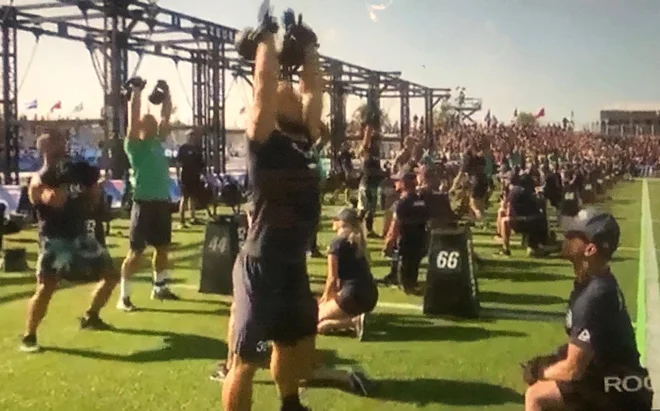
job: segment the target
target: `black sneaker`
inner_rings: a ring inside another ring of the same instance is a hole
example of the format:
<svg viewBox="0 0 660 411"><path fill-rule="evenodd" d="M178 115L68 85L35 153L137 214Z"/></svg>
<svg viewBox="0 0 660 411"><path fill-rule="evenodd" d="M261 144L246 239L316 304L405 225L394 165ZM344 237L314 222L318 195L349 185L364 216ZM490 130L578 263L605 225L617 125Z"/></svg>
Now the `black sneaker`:
<svg viewBox="0 0 660 411"><path fill-rule="evenodd" d="M370 383L364 372L352 370L349 375L351 391L356 394L367 397L369 395L370 387Z"/></svg>
<svg viewBox="0 0 660 411"><path fill-rule="evenodd" d="M36 335L28 335L23 337L19 350L26 353L35 353L40 351L41 347L38 345Z"/></svg>
<svg viewBox="0 0 660 411"><path fill-rule="evenodd" d="M80 319L80 328L82 329L95 330L100 331L109 330L113 328L112 326L106 323L97 315L86 315Z"/></svg>
<svg viewBox="0 0 660 411"><path fill-rule="evenodd" d="M511 255L511 251L508 249L506 249L502 248L499 252L494 255L497 256L503 256L510 257Z"/></svg>
<svg viewBox="0 0 660 411"><path fill-rule="evenodd" d="M219 363L216 370L209 377L211 381L221 382L225 379L229 372L229 369L227 368L227 364L226 362L223 362Z"/></svg>
<svg viewBox="0 0 660 411"><path fill-rule="evenodd" d="M172 293L170 289L166 287L162 287L158 288L153 288L152 291L151 298L153 299L157 299L162 301L165 300L180 300L180 298L176 294Z"/></svg>

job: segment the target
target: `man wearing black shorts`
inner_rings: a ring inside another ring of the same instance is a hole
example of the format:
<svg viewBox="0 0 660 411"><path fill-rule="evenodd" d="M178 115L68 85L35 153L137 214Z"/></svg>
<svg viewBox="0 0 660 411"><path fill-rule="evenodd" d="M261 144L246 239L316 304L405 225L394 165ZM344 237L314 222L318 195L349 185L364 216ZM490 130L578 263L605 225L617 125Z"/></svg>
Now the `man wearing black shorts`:
<svg viewBox="0 0 660 411"><path fill-rule="evenodd" d="M181 168L180 180L181 198L179 208L180 225L183 229L187 226L185 216L186 206L189 211L191 220L194 225L199 223L195 216L195 201L199 199L203 194L204 188L201 178L205 166L201 148L201 144L202 134L200 129L196 127L188 133L187 142L180 147L177 154L177 161Z"/></svg>
<svg viewBox="0 0 660 411"><path fill-rule="evenodd" d="M577 216L565 222L565 239L562 246L562 255L573 264L575 275L574 288L570 295L565 327L569 342L557 354L558 361L548 366L527 366L526 381L529 385L525 395L525 411L560 410L636 411L651 411L653 393L647 370L641 366L633 328L623 294L608 265L619 244L620 234L619 225L611 214L589 209L578 212Z"/></svg>
<svg viewBox="0 0 660 411"><path fill-rule="evenodd" d="M245 244L236 260L233 272L233 305L230 350L236 355L223 385L222 402L225 411L243 411L251 409L253 377L272 341L271 372L280 397L282 411L304 411L298 393L301 381L309 377L314 367L315 341L318 312L317 303L311 291L307 270L306 253L320 218L320 177L312 153L313 144L320 136L323 83L315 35L308 27L297 25L292 29L304 52L299 91L295 90L291 82L280 80L280 64L274 36L279 28L268 16L261 29L246 31L236 49L245 50L245 41L257 43L254 73L254 95L251 118L246 130L248 140L247 169L252 188L253 216Z"/></svg>
<svg viewBox="0 0 660 411"><path fill-rule="evenodd" d="M395 247L398 252L392 265L392 271L385 279L386 283L395 280L405 293L410 294L418 292L418 278L420 265L426 251L427 238L428 208L425 200L416 193L416 173L404 169L392 177L400 194L400 198L394 206L394 215L387 234L384 246L384 253L389 255Z"/></svg>
<svg viewBox="0 0 660 411"><path fill-rule="evenodd" d="M137 310L130 299L129 281L139 267L141 258L147 245L154 246L153 265L153 284L151 299L174 300L179 298L170 291L167 284L169 280L168 263L169 248L171 241L171 215L169 165L162 142L170 132L169 122L172 110L171 96L168 91L162 104L160 124L151 114L141 115L141 89L134 86L130 107L128 133L124 143L124 148L133 171L134 182L133 187L133 201L130 220L130 249L122 265L121 294L116 308L128 312Z"/></svg>

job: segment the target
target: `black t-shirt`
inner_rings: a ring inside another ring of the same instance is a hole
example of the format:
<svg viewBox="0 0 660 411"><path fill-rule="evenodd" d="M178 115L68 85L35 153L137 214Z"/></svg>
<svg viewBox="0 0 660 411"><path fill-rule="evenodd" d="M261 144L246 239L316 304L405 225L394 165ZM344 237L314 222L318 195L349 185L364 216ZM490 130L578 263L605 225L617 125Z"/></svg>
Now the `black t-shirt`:
<svg viewBox="0 0 660 411"><path fill-rule="evenodd" d="M177 154L177 160L181 166L181 180L192 179L198 179L204 168L204 163L201 149L191 144L186 143L181 146L180 147Z"/></svg>
<svg viewBox="0 0 660 411"><path fill-rule="evenodd" d="M367 159L363 160L362 165L363 175L360 183L364 186L371 187L375 187L379 185L383 177L383 172L381 168L380 162L378 158L370 155Z"/></svg>
<svg viewBox="0 0 660 411"><path fill-rule="evenodd" d="M581 347L590 347L594 353L593 366L597 366L599 370L615 373L619 370L624 369L632 370L640 368L640 356L637 350L634 330L626 306L625 299L614 276L609 272L593 276L583 283L576 282L569 298L565 329L571 343Z"/></svg>
<svg viewBox="0 0 660 411"><path fill-rule="evenodd" d="M279 131L273 131L268 140L263 143L248 141L247 165L252 189L253 223L249 230L245 245L245 249L250 255L290 263L298 264L306 261L306 253L312 237L315 233L320 217L321 210L320 199L320 178L310 144L295 141Z"/></svg>
<svg viewBox="0 0 660 411"><path fill-rule="evenodd" d="M81 162L75 163L69 159L65 159L56 164L38 171L41 183L48 187L64 189L67 193L67 199L62 208L55 208L39 203L35 204L35 210L37 218L40 236L51 238L73 239L86 233L85 221L89 213L85 206L85 200L83 194L87 188L96 183L96 178L89 179L89 175L98 175L98 168Z"/></svg>
<svg viewBox="0 0 660 411"><path fill-rule="evenodd" d="M348 150L344 150L339 154L338 159L338 161L340 165L341 169L344 173L348 173L352 171L353 170L352 157L349 151Z"/></svg>
<svg viewBox="0 0 660 411"><path fill-rule="evenodd" d="M539 213L539 207L533 193L520 186L516 185L511 188L508 197L508 202L510 206L513 216L527 217Z"/></svg>
<svg viewBox="0 0 660 411"><path fill-rule="evenodd" d="M395 216L399 223L400 228L399 247L422 247L426 242L426 225L429 219L429 211L426 203L417 193L412 193L397 201L395 208Z"/></svg>
<svg viewBox="0 0 660 411"><path fill-rule="evenodd" d="M456 220L456 217L451 208L451 205L448 194L438 191L425 188L419 191L419 196L426 204L428 211L428 218L432 221L442 223L447 223Z"/></svg>
<svg viewBox="0 0 660 411"><path fill-rule="evenodd" d="M367 258L363 253L359 253L357 245L350 243L345 237L337 237L331 243L329 249L329 254L336 256L338 261L338 277L341 282L350 282L358 284L370 285L374 281L372 276Z"/></svg>

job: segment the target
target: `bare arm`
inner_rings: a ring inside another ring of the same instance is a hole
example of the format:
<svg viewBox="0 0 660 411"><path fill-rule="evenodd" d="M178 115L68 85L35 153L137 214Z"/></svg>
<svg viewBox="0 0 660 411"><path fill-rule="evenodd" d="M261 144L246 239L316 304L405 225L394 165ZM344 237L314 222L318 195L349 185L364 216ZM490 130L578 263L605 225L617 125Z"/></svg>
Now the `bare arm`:
<svg viewBox="0 0 660 411"><path fill-rule="evenodd" d="M128 133L127 135L129 139L134 140L139 138L140 131L141 115L141 99L142 89L134 88L132 92L132 96L129 105L129 110L128 125L127 129Z"/></svg>
<svg viewBox="0 0 660 411"><path fill-rule="evenodd" d="M171 130L170 124L170 120L172 113L172 101L171 96L169 90L166 94L161 107L161 119L159 124L158 133L158 137L162 140L166 139L169 134Z"/></svg>
<svg viewBox="0 0 660 411"><path fill-rule="evenodd" d="M42 204L58 208L62 206L66 200L67 197L65 192L58 188L49 187L43 184L39 176L34 176L31 180L28 189L28 197L32 205Z"/></svg>
<svg viewBox="0 0 660 411"><path fill-rule="evenodd" d="M251 140L259 142L263 142L267 140L271 132L275 129L277 112L276 100L279 75L279 63L274 35L270 33L265 33L262 41L257 48L255 62L255 68L253 78L253 101L250 111L250 119L246 131L247 137Z"/></svg>
<svg viewBox="0 0 660 411"><path fill-rule="evenodd" d="M318 51L316 45L312 43L305 51L305 58L300 78L300 91L302 98L302 104L303 120L310 132L312 140L315 141L321 136L321 122L323 103L323 98L324 82L322 70L320 64Z"/></svg>
<svg viewBox="0 0 660 411"><path fill-rule="evenodd" d="M328 266L328 273L322 299L327 300L334 297L337 292L338 270L338 260L337 255L329 254L327 258Z"/></svg>

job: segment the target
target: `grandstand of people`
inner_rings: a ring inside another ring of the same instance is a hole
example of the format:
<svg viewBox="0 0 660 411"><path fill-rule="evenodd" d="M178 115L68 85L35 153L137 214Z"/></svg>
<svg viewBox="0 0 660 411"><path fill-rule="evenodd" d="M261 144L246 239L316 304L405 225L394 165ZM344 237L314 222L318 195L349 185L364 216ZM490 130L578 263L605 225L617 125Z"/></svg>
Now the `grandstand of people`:
<svg viewBox="0 0 660 411"><path fill-rule="evenodd" d="M557 64L556 85L522 74L537 51L522 46L532 25L519 32L502 29L521 22L510 17L519 11L541 27L552 13L567 13L543 2L518 11L510 5L486 18L460 5L429 5L428 15L467 16L483 27L454 40L456 64L476 63L453 71L452 83L476 86L440 88L412 81L410 73L431 83L445 80L438 58L417 62L424 52L378 57L387 32L412 30L416 36L448 35L411 5L367 0L338 5L292 1L295 11L280 4L221 1L229 18L200 0L12 1L0 8L0 63L4 71L0 101L0 207L2 211L0 289L0 411L256 410L327 411L487 410L652 411L660 408L651 384L660 378L660 293L656 239L660 217L660 104L608 104L602 99L648 99L650 78L632 70L621 83L608 82L608 92L595 92L584 71ZM590 49L609 44L603 38L609 17L640 23L651 10L624 11L602 4L602 16L575 9L584 26L572 29L591 46L566 44L560 55L576 60ZM360 45L374 48L350 54L404 71L382 71L325 55ZM577 92L558 95L564 80L580 77L587 84ZM52 67L56 59L75 61L79 55L94 63L82 70L79 63ZM559 38L563 29L553 26L542 38ZM530 95L547 92L548 104ZM105 96L88 92L101 84Z"/></svg>

